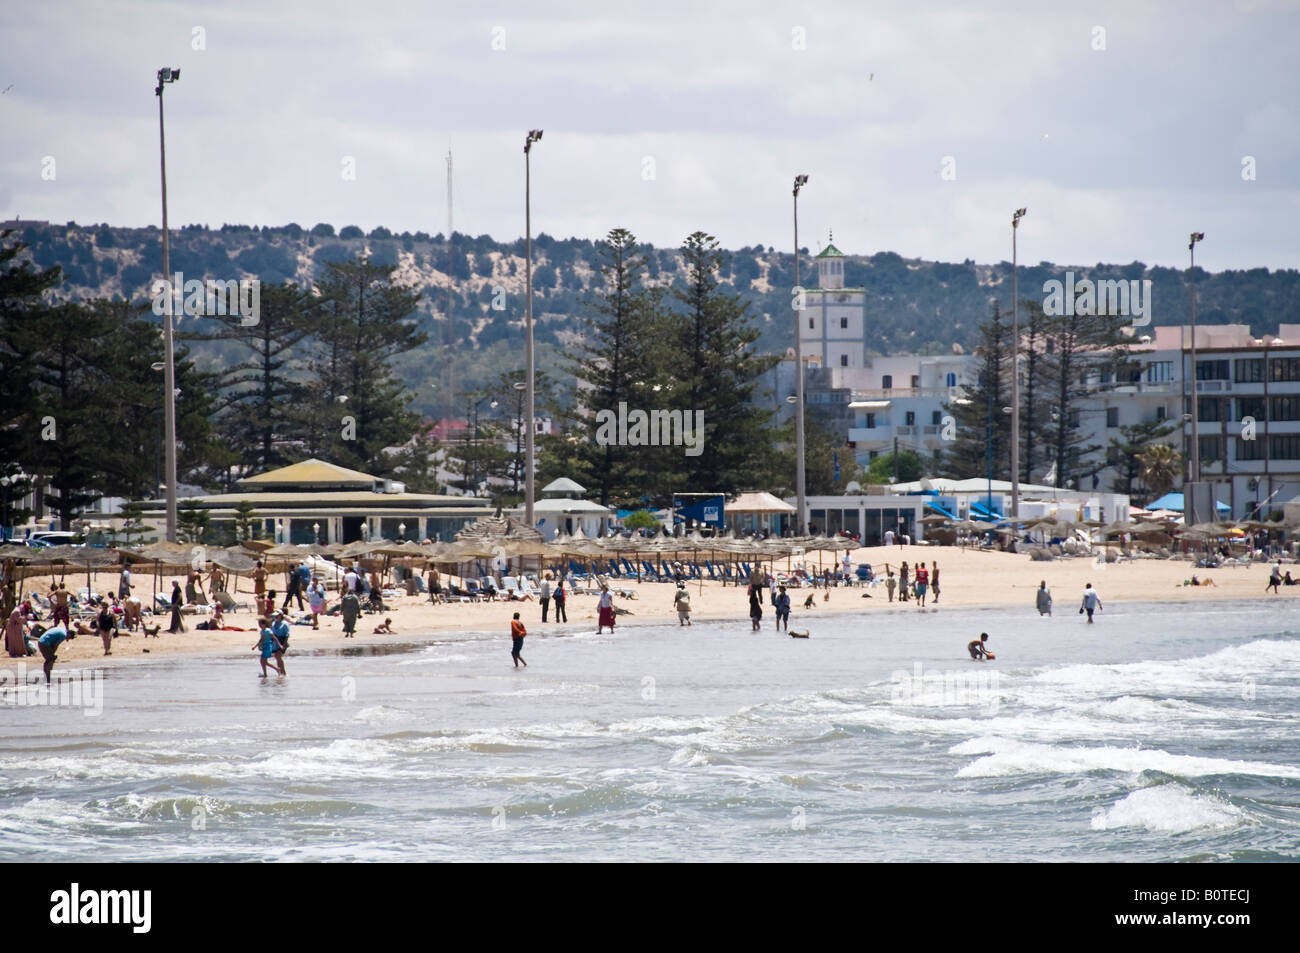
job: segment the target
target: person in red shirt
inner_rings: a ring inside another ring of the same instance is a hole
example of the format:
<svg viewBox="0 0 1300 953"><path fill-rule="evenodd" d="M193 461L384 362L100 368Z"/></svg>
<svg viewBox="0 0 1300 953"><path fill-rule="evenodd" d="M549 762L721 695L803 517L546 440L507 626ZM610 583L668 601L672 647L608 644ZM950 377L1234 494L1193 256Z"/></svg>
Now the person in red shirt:
<svg viewBox="0 0 1300 953"><path fill-rule="evenodd" d="M527 663L523 658L521 654L522 647L527 633L524 625L520 620L520 613L515 611L511 625L511 634L513 642L512 655L515 667L519 668L520 662L527 668Z"/></svg>
<svg viewBox="0 0 1300 953"><path fill-rule="evenodd" d="M915 581L917 601L918 608L923 608L925 604L929 583L929 574L925 563L921 563L915 570Z"/></svg>

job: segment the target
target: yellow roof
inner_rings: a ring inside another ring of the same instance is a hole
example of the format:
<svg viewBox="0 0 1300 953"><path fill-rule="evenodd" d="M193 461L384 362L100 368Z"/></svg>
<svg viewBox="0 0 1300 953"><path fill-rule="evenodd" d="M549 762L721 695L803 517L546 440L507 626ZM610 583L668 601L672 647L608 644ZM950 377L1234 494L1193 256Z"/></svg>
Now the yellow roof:
<svg viewBox="0 0 1300 953"><path fill-rule="evenodd" d="M335 485L346 483L360 483L373 484L377 478L368 474L338 466L315 458L311 458L288 466L270 471L238 481L242 485L289 484L307 485L312 484L322 484Z"/></svg>

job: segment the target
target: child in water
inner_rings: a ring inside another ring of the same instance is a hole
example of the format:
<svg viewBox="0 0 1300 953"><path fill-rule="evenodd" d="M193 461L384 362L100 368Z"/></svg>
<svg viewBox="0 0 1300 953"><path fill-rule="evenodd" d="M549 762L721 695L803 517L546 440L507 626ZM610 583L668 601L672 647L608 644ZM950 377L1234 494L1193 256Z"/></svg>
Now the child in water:
<svg viewBox="0 0 1300 953"><path fill-rule="evenodd" d="M252 650L262 649L260 659L262 671L261 678L268 678L268 660L272 659L276 651L283 651L282 645L271 629L271 622L268 617L263 616L258 619L258 624L261 628L258 641L252 646Z"/></svg>
<svg viewBox="0 0 1300 953"><path fill-rule="evenodd" d="M986 643L989 637L987 633L981 633L980 637L968 643L968 650L973 660L991 660L995 659L995 655L987 650Z"/></svg>

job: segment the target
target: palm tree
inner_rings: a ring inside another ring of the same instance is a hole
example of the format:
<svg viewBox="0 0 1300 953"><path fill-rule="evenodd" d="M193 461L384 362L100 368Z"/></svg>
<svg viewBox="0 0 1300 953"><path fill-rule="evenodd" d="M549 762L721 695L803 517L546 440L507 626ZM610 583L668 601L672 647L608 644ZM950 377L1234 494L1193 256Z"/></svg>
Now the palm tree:
<svg viewBox="0 0 1300 953"><path fill-rule="evenodd" d="M1140 478L1155 498L1162 496L1171 489L1182 469L1182 454L1172 446L1165 444L1152 444L1137 454Z"/></svg>

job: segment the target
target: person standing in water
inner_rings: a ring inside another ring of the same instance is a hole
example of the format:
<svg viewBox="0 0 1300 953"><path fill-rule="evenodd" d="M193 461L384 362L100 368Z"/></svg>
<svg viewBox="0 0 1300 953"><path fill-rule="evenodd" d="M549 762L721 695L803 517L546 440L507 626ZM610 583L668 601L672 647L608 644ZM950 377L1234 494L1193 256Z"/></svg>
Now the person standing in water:
<svg viewBox="0 0 1300 953"><path fill-rule="evenodd" d="M1092 625L1094 611L1102 608L1101 601L1097 592L1091 587L1091 583L1087 583L1083 595L1082 604L1080 610L1080 614L1087 613L1088 623Z"/></svg>
<svg viewBox="0 0 1300 953"><path fill-rule="evenodd" d="M758 631L760 627L762 615L762 604L759 588L751 584L748 589L749 607L749 612L753 631Z"/></svg>
<svg viewBox="0 0 1300 953"><path fill-rule="evenodd" d="M57 652L60 645L66 640L71 641L75 637L63 624L56 624L42 633L37 640L38 647L44 659L43 669L46 683L50 683L52 669L57 659Z"/></svg>
<svg viewBox="0 0 1300 953"><path fill-rule="evenodd" d="M598 603L598 634L603 634L603 627L608 627L612 634L615 624L615 615L612 596L606 584L601 583L601 593Z"/></svg>
<svg viewBox="0 0 1300 953"><path fill-rule="evenodd" d="M527 663L523 658L521 653L525 638L527 634L526 629L520 618L520 612L515 612L511 623L512 649L511 655L514 661L514 667L517 669L521 663L527 668Z"/></svg>
<svg viewBox="0 0 1300 953"><path fill-rule="evenodd" d="M782 628L783 624L786 631L788 632L788 623L791 605L791 601L784 585L781 585L774 601L775 607L776 623L776 627L779 632Z"/></svg>
<svg viewBox="0 0 1300 953"><path fill-rule="evenodd" d="M260 662L262 671L261 678L268 678L268 660L272 660L277 651L282 649L271 627L270 619L262 615L257 621L260 628L258 641L252 646L252 650L261 650Z"/></svg>
<svg viewBox="0 0 1300 953"><path fill-rule="evenodd" d="M982 660L993 659L996 657L992 653L988 652L986 644L988 639L988 633L981 633L979 638L968 643L968 650L973 660Z"/></svg>
<svg viewBox="0 0 1300 953"><path fill-rule="evenodd" d="M1047 587L1045 580L1042 580L1036 594L1036 606L1041 616L1051 616L1052 598L1050 591Z"/></svg>

